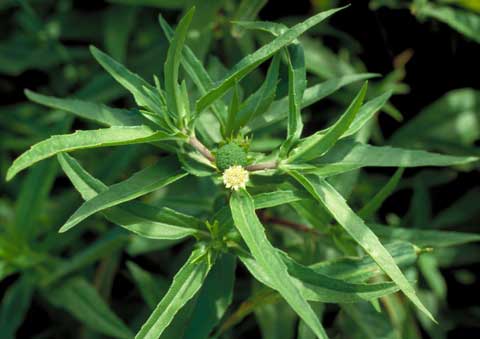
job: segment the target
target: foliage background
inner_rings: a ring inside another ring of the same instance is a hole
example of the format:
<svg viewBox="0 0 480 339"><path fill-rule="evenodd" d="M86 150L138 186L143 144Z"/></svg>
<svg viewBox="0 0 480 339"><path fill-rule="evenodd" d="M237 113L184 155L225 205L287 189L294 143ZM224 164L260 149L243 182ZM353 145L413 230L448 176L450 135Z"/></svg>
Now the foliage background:
<svg viewBox="0 0 480 339"><path fill-rule="evenodd" d="M2 178L12 160L30 145L61 129L82 129L86 123L78 120L70 121L61 113L52 114L37 105L28 103L23 92L25 88L62 97L75 93L93 100L109 102L118 107L129 106L131 99L107 75L102 73L88 52L88 45L93 44L113 54L147 79L162 68L167 46L156 21L159 10L173 24L181 12L178 8L133 7L112 2L62 1L36 1L26 2L6 1L0 4L0 93L0 145ZM480 44L438 21L429 19L420 20L412 14L409 8L375 8L370 2L354 0L350 8L330 20L328 27L335 30L333 34L321 30L311 35L326 47L320 57L322 67L312 73L320 79L343 74L347 68L385 74L399 72L398 92L408 90L408 94L395 95L391 102L404 117L404 121L397 121L385 113L378 117L380 129L373 141L383 144L404 124L412 119L428 105L453 90L461 88L480 89L478 62L480 58ZM423 175L439 183L432 188L422 184L430 180L415 182L412 190L399 190L386 201L379 213L380 218L409 215L413 220L431 222L449 207L461 201L456 217L446 226L453 230L478 232L480 190L477 169L470 171L439 170L431 173L410 168L403 177L409 179ZM119 251L121 245L80 266L104 297L123 319L134 317L124 305L138 305L142 303L139 293L132 281L126 262L133 262L147 270L167 278L175 272L185 256L186 246L175 246L146 255L137 255L131 251ZM479 335L480 297L477 292L480 275L480 257L478 245L459 249L459 264L439 270L448 288L446 318L451 318L452 326L448 331L448 338L474 338ZM66 313L45 303L45 297L40 294L34 298L17 333L18 338L62 338L72 333L71 328L80 328L79 337L93 337L91 333ZM49 178L52 182L52 191L38 194L47 199L39 209L34 223L43 227L37 236L42 240L55 231L80 202L65 177ZM321 9L348 3L343 1L296 1L294 7L270 0L259 13L259 19L299 21ZM108 232L108 224L91 231L79 231L68 239L65 246L51 251L64 258L69 258L102 240ZM11 222L26 174L10 182L1 184L1 223ZM121 178L125 171L139 167L128 162L111 172L107 157L104 163L86 153L83 158L109 184ZM228 30L212 30L210 50L229 66L234 64L236 54L228 55ZM448 150L454 153L480 155L477 119L476 136L467 144L428 144L430 150ZM237 306L250 287L246 272L238 267L235 300ZM147 152L140 147L130 147L124 158L144 164L151 162ZM239 337L257 337L260 330L251 317L238 328ZM365 177L369 186L393 174L391 170L368 169ZM343 100L340 94L336 99L323 101L313 107L312 111L333 112ZM306 131L318 130L331 120L328 115L311 115ZM170 198L172 203L187 209L198 202L184 200L188 193L180 191ZM1 281L0 290L3 295L19 276L12 274ZM193 39L190 43L201 54L208 54L208 45ZM326 327L335 321L335 312L326 312ZM478 120L480 97L476 91L476 115ZM222 16L215 14L210 19L223 24ZM422 334L426 337L436 335L423 329ZM54 235L54 243L66 235ZM200 27L205 24L200 18L195 24ZM104 156L108 157L113 151L105 151ZM402 60L408 61L403 69Z"/></svg>

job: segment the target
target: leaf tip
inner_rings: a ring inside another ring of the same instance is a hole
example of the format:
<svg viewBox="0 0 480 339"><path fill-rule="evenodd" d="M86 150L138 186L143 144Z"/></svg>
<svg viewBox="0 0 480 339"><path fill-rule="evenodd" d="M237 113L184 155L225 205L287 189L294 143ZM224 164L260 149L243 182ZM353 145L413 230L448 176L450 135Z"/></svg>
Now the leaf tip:
<svg viewBox="0 0 480 339"><path fill-rule="evenodd" d="M26 88L24 90L24 95L30 100L32 100L31 96L32 97L34 93L34 92Z"/></svg>
<svg viewBox="0 0 480 339"><path fill-rule="evenodd" d="M68 223L64 224L58 231L58 233L64 233L70 229L71 228Z"/></svg>
<svg viewBox="0 0 480 339"><path fill-rule="evenodd" d="M95 46L93 45L89 45L89 48L90 52L94 57L94 58L98 60L98 57L102 55L100 54L103 54L103 52Z"/></svg>
<svg viewBox="0 0 480 339"><path fill-rule="evenodd" d="M12 167L10 167L7 172L5 179L6 182L9 182L16 174L13 170L12 172Z"/></svg>

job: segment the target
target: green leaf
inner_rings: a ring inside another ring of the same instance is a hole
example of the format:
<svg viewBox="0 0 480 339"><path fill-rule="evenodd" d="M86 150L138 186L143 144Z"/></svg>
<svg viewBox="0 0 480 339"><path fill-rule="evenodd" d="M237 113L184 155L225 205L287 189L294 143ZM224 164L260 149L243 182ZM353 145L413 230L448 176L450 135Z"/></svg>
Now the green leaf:
<svg viewBox="0 0 480 339"><path fill-rule="evenodd" d="M235 278L236 258L230 254L223 254L217 258L213 267L209 273L199 293L197 301L184 335L183 339L208 339L211 331L219 322L225 313L232 301Z"/></svg>
<svg viewBox="0 0 480 339"><path fill-rule="evenodd" d="M161 208L150 206L139 202L131 201L123 204L117 207L106 209L103 213L106 218L116 224L143 237L151 239L176 240L192 235L196 235L200 233L200 221L190 216L185 215L165 207ZM107 186L84 170L76 160L66 154L59 154L58 158L62 168L81 195L84 200L89 200L108 189Z"/></svg>
<svg viewBox="0 0 480 339"><path fill-rule="evenodd" d="M267 0L242 0L238 6L233 16L233 20L234 22L238 21L255 19L258 14L262 8L267 4ZM240 28L234 25L231 30L232 35L239 40L243 35L243 30Z"/></svg>
<svg viewBox="0 0 480 339"><path fill-rule="evenodd" d="M383 272L371 257L367 255L360 257L341 257L323 261L310 265L309 267L316 272L334 278L350 281L365 281L376 276L383 275ZM409 242L397 241L395 241L386 245L385 247L394 259L397 265L401 267L407 267L415 264L419 255L418 248Z"/></svg>
<svg viewBox="0 0 480 339"><path fill-rule="evenodd" d="M283 300L278 298L274 302L270 302L258 303L254 309L256 323L257 323L260 330L261 336L262 339L290 339L295 338L295 325L298 320L298 318L290 306Z"/></svg>
<svg viewBox="0 0 480 339"><path fill-rule="evenodd" d="M437 298L446 302L446 298L447 290L446 282L441 273L439 269L437 260L432 253L424 253L419 259L418 264L421 271L427 283Z"/></svg>
<svg viewBox="0 0 480 339"><path fill-rule="evenodd" d="M257 30L267 32L277 37L284 33L288 30L287 26L281 23L272 22L266 21L251 21L239 20L235 20L232 22L235 26L239 26L245 29L253 30Z"/></svg>
<svg viewBox="0 0 480 339"><path fill-rule="evenodd" d="M299 264L292 259L285 253L281 252L282 257L288 268L289 273L300 281L303 286L302 292L308 300L323 302L327 302L344 303L348 303L357 302L362 300L372 300L382 296L390 294L398 291L398 287L393 283L389 282L370 284L355 284L328 277L309 267Z"/></svg>
<svg viewBox="0 0 480 339"><path fill-rule="evenodd" d="M169 119L168 112L165 111L165 105L163 97L158 93L157 89L152 86L136 74L131 72L121 64L109 56L93 46L90 46L91 53L100 64L112 77L132 94L137 104L142 107L147 107L154 111L159 117L165 119L165 123L169 126Z"/></svg>
<svg viewBox="0 0 480 339"><path fill-rule="evenodd" d="M301 161L302 160L307 161L321 156L329 150L348 129L354 120L354 119L364 100L367 90L368 83L366 82L345 112L338 120L325 134L321 133L317 133L302 140L298 146L294 149L287 159L287 162Z"/></svg>
<svg viewBox="0 0 480 339"><path fill-rule="evenodd" d="M401 178L404 171L404 168L399 168L385 185L375 196L371 198L368 202L357 214L363 219L372 215L379 209L384 201L393 193Z"/></svg>
<svg viewBox="0 0 480 339"><path fill-rule="evenodd" d="M375 98L370 100L363 105L359 110L347 131L343 133L341 139L352 135L358 132L369 120L385 105L392 95L392 91L389 91Z"/></svg>
<svg viewBox="0 0 480 339"><path fill-rule="evenodd" d="M333 278L340 279L353 282L364 281L377 276L383 276L383 272L371 258L370 256L365 256L361 257L342 257L329 260L325 260L309 266L309 268L320 274ZM280 295L267 289L252 296L243 302L238 308L222 325L218 332L222 333L227 329L239 322L261 305L273 303L277 303L280 299ZM418 252L415 246L406 242L396 242L387 245L386 247L391 254L397 264L402 267L407 267L415 264L418 257ZM258 275L261 279L265 275L254 260L243 252L239 252L239 257L249 269L253 275ZM325 297L329 298L328 291Z"/></svg>
<svg viewBox="0 0 480 339"><path fill-rule="evenodd" d="M315 314L308 303L302 295L291 276L288 274L287 267L275 249L270 243L267 238L263 227L255 213L254 203L252 198L246 191L242 190L234 193L230 199L230 206L233 219L236 227L252 253L253 257L268 278L273 283L272 287L279 292L282 296L302 319L306 322L319 338L327 338L325 331Z"/></svg>
<svg viewBox="0 0 480 339"><path fill-rule="evenodd" d="M390 139L391 145L400 146L416 146L424 144L429 145L428 140L448 141L458 145L470 145L480 137L480 133L478 127L478 120L480 117L480 91L469 88L463 88L455 90L449 92L423 109L394 133ZM419 135L418 131L423 131Z"/></svg>
<svg viewBox="0 0 480 339"><path fill-rule="evenodd" d="M265 80L259 89L247 98L240 106L235 124L234 131L237 131L248 123L252 119L264 113L269 108L273 101L276 93L279 74L279 68L281 56L279 52L273 56L273 57L266 75Z"/></svg>
<svg viewBox="0 0 480 339"><path fill-rule="evenodd" d="M39 164L31 169L22 183L15 207L15 227L13 237L17 237L26 242L34 238L38 231L38 221L44 211L45 206L48 196L58 172L57 163L52 159Z"/></svg>
<svg viewBox="0 0 480 339"><path fill-rule="evenodd" d="M457 31L478 43L480 43L480 18L478 14L459 9L452 7L426 4L418 7L416 14L421 17L428 17L436 19L448 25Z"/></svg>
<svg viewBox="0 0 480 339"><path fill-rule="evenodd" d="M433 166L451 166L464 164L478 160L476 157L466 157L446 155L418 150L411 150L391 147L389 146L374 146L355 142L347 139L339 141L327 154L309 163L313 166L307 165L304 169L309 172L315 173L321 176L326 176L345 172L364 167L410 167Z"/></svg>
<svg viewBox="0 0 480 339"><path fill-rule="evenodd" d="M142 170L134 174L126 180L111 186L94 197L84 202L80 208L70 217L60 229L59 232L63 232L67 231L88 217L95 213L134 199L159 189L172 183L186 176L188 173L181 173L175 163L167 159L158 162L157 164Z"/></svg>
<svg viewBox="0 0 480 339"><path fill-rule="evenodd" d="M386 241L401 240L410 242L420 247L446 247L453 246L480 241L480 234L460 232L442 231L432 230L410 229L376 224L368 225L376 235Z"/></svg>
<svg viewBox="0 0 480 339"><path fill-rule="evenodd" d="M215 84L201 62L189 47L185 45L182 50L182 54L181 63L185 70L197 87L202 95L208 92ZM213 111L222 128L224 127L226 116L226 108L224 104L220 102L217 102L212 104ZM159 23L166 36L169 41L173 40L174 31L160 14L159 16Z"/></svg>
<svg viewBox="0 0 480 339"><path fill-rule="evenodd" d="M57 264L55 268L50 272L48 276L43 282L46 285L51 283L67 275L91 264L102 258L107 256L123 247L129 240L128 234L120 229L114 229L97 240L84 249L60 264Z"/></svg>
<svg viewBox="0 0 480 339"><path fill-rule="evenodd" d="M60 285L55 286L43 291L44 297L55 306L65 309L81 322L89 328L100 333L117 338L123 338L128 339L133 338L133 333L113 311L109 307L101 297L93 286L81 277L76 277L66 281Z"/></svg>
<svg viewBox="0 0 480 339"><path fill-rule="evenodd" d="M303 186L318 202L326 207L337 221L354 240L362 247L365 252L371 256L380 267L398 286L411 301L424 313L433 321L435 321L433 317L418 298L415 291L396 264L389 252L382 245L375 234L365 224L362 219L353 212L344 199L338 192L323 179L317 178L314 183L298 172L289 172L289 174Z"/></svg>
<svg viewBox="0 0 480 339"><path fill-rule="evenodd" d="M138 111L122 109L111 108L107 106L82 100L72 99L64 99L40 94L29 90L25 90L25 94L29 100L54 109L63 110L76 115L82 118L89 119L104 125L111 126L136 126L149 123L148 120L144 119Z"/></svg>
<svg viewBox="0 0 480 339"><path fill-rule="evenodd" d="M342 77L334 78L308 88L304 92L301 104L302 109L307 107L317 102L333 93L341 88L354 82L366 80L378 75L370 73L366 73L364 74L359 74L347 75ZM289 100L288 96L273 102L266 112L251 121L245 128L249 131L259 129L280 121L286 118L288 114ZM357 114L360 116L361 111ZM354 127L355 121L352 124Z"/></svg>
<svg viewBox="0 0 480 339"><path fill-rule="evenodd" d="M133 262L129 261L127 264L128 269L132 275L133 279L139 290L143 298L152 311L161 299L164 296L168 289L168 282L164 279L160 279L142 268Z"/></svg>
<svg viewBox="0 0 480 339"><path fill-rule="evenodd" d="M337 12L344 8L339 8L320 13L310 18L305 21L294 26L268 44L262 47L250 55L247 56L237 63L232 70L221 82L218 86L210 90L197 101L196 109L199 113L212 104L216 100L220 98L236 83L279 50L292 42L299 36L307 30Z"/></svg>
<svg viewBox="0 0 480 339"><path fill-rule="evenodd" d="M174 140L179 138L160 131L154 131L146 126L140 126L124 127L116 126L108 128L95 130L77 131L72 134L59 135L53 136L34 145L15 160L9 169L6 176L7 180L11 180L17 173L37 162L62 152L68 152L77 150L140 143L144 143L165 140Z"/></svg>
<svg viewBox="0 0 480 339"><path fill-rule="evenodd" d="M298 322L297 331L297 339L315 339L315 335L306 325L303 321ZM320 303L316 303L312 305L312 306L317 315L320 319L322 318L325 310L325 305Z"/></svg>
<svg viewBox="0 0 480 339"><path fill-rule="evenodd" d="M13 283L6 291L1 301L0 308L0 331L3 339L12 339L16 338L15 333L22 323L28 310L29 309L34 289L34 285L32 283L27 277L23 276Z"/></svg>
<svg viewBox="0 0 480 339"><path fill-rule="evenodd" d="M391 282L371 284L353 283L329 277L311 268L301 265L297 263L287 255L280 251L277 252L286 266L294 284L304 298L309 301L328 303L353 303L366 300L372 300L398 291L398 287ZM276 283L269 275L265 268L260 265L259 261L243 253L237 252L242 262L257 280L270 287L277 290Z"/></svg>
<svg viewBox="0 0 480 339"><path fill-rule="evenodd" d="M254 201L255 209L261 209L273 207L302 200L308 197L301 192L289 190L278 190L271 192L257 194L252 197Z"/></svg>
<svg viewBox="0 0 480 339"><path fill-rule="evenodd" d="M172 321L177 313L182 309L189 300L195 296L200 289L210 269L210 265L204 252L199 250L195 250L181 269L177 272L169 289L148 319L143 325L135 337L137 339L143 338L147 339L156 339L161 338L163 332Z"/></svg>
<svg viewBox="0 0 480 339"><path fill-rule="evenodd" d="M235 122L236 122L239 109L240 101L239 85L236 83L233 90L233 93L228 114L224 133L223 133L225 137L229 138L233 136L235 132Z"/></svg>
<svg viewBox="0 0 480 339"><path fill-rule="evenodd" d="M254 201L255 209L262 209L274 207L289 203L293 203L309 197L308 195L298 191L298 190L293 191L291 190L276 190L278 191L257 194L252 197ZM213 216L212 221L218 221L220 225L222 225L225 227L230 226L229 225L233 227L233 222L231 216L231 210L226 206L221 209Z"/></svg>
<svg viewBox="0 0 480 339"><path fill-rule="evenodd" d="M345 327L343 334L346 335L351 335L352 339L371 338L394 339L401 338L400 333L397 333L392 325L390 320L386 312L379 312L374 309L371 304L365 303L360 303L356 304L349 304L341 305L342 311L346 313L347 317L343 315L341 323L346 323L350 325L350 327L344 325L341 327Z"/></svg>
<svg viewBox="0 0 480 339"><path fill-rule="evenodd" d="M244 318L256 310L263 305L271 304L276 303L282 300L280 295L274 291L268 288L264 288L256 292L248 298L242 302L234 312L225 319L213 337L214 338L218 338L226 331L242 321ZM287 306L289 305L285 303Z"/></svg>
<svg viewBox="0 0 480 339"><path fill-rule="evenodd" d="M119 6L111 6L106 12L104 36L105 45L108 53L121 62L125 62L127 51L127 46L130 34L135 25L136 17L138 12L135 7Z"/></svg>
<svg viewBox="0 0 480 339"><path fill-rule="evenodd" d="M190 23L195 11L195 7L192 7L182 18L179 23L171 41L170 46L168 50L164 68L165 82L165 91L167 107L173 114L181 120L185 113L182 108L181 97L177 92L179 89L178 80L178 76L182 55L182 49L184 45Z"/></svg>
<svg viewBox="0 0 480 339"><path fill-rule="evenodd" d="M289 111L287 129L287 138L280 148L280 156L283 157L289 152L292 146L296 144L302 134L303 126L301 111L301 105L306 85L306 73L304 52L302 46L298 43L294 43L288 47L288 84Z"/></svg>

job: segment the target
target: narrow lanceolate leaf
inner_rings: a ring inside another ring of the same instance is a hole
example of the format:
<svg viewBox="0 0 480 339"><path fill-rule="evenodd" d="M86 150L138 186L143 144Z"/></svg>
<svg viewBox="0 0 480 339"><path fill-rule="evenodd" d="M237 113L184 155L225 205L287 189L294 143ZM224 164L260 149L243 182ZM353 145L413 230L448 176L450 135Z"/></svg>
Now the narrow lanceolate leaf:
<svg viewBox="0 0 480 339"><path fill-rule="evenodd" d="M324 180L319 178L312 178L316 181L311 180L297 172L292 171L289 174L303 186L318 202L326 207L337 221L354 240L362 247L365 252L371 256L380 267L398 286L411 301L423 312L434 321L432 314L428 311L416 295L415 290L408 281L396 264L390 253L386 250L377 237L365 224L364 221L353 212L344 199L333 187Z"/></svg>
<svg viewBox="0 0 480 339"><path fill-rule="evenodd" d="M220 98L233 86L235 82L240 80L250 72L282 48L289 44L311 27L319 23L343 8L338 8L320 13L290 28L286 32L253 53L245 57L235 65L233 69L221 82L218 86L210 90L197 101L196 108L197 112L201 112L215 101Z"/></svg>
<svg viewBox="0 0 480 339"><path fill-rule="evenodd" d="M88 217L95 213L117 205L134 199L159 189L172 183L188 175L179 171L175 162L171 162L168 158L157 163L157 164L142 170L136 173L124 181L111 186L101 193L89 200L85 201L82 205L67 221L60 229L59 232L64 232L70 229Z"/></svg>
<svg viewBox="0 0 480 339"><path fill-rule="evenodd" d="M392 282L372 284L352 283L342 280L329 277L310 268L299 264L282 252L278 251L278 253L287 267L290 274L295 285L305 299L309 301L328 303L352 303L372 300L398 291L398 287ZM247 268L257 280L270 287L276 289L276 284L257 260L240 251L238 254L241 260Z"/></svg>
<svg viewBox="0 0 480 339"><path fill-rule="evenodd" d="M375 98L368 101L368 102L361 106L351 124L345 132L341 136L341 138L345 138L352 135L356 133L369 121L373 118L375 114L383 107L391 96L393 92L389 91ZM326 129L318 132L318 136L324 136L331 130L336 127L336 124ZM330 80L325 83L327 83L333 80ZM309 92L310 88L306 91ZM304 100L309 98L304 98Z"/></svg>
<svg viewBox="0 0 480 339"><path fill-rule="evenodd" d="M368 225L376 235L386 241L401 240L408 241L420 247L430 246L435 248L440 247L446 247L459 245L474 242L480 242L480 234L471 233L447 231L413 229L394 227L376 224Z"/></svg>
<svg viewBox="0 0 480 339"><path fill-rule="evenodd" d="M307 161L319 157L328 151L336 142L348 129L354 120L356 115L362 104L366 94L368 82L366 82L345 112L339 119L325 134L321 133L317 133L305 139L293 150L291 155L288 157L287 162L293 162L296 160L302 160Z"/></svg>
<svg viewBox="0 0 480 339"><path fill-rule="evenodd" d="M239 26L245 29L252 30L257 30L267 32L277 37L284 33L288 30L287 26L281 23L272 22L264 21L242 21L236 20L232 22L235 26Z"/></svg>
<svg viewBox="0 0 480 339"><path fill-rule="evenodd" d="M66 99L43 95L29 90L25 90L25 94L29 100L54 109L63 110L83 118L91 120L107 126L137 126L148 123L146 119L144 119L138 111L112 108L105 105L76 99Z"/></svg>
<svg viewBox="0 0 480 339"><path fill-rule="evenodd" d="M77 277L66 281L60 285L54 287L44 291L43 295L50 302L56 306L65 309L81 322L91 329L100 333L116 338L129 339L133 337L133 333L113 311L109 307L103 300L94 287L82 278Z"/></svg>
<svg viewBox="0 0 480 339"><path fill-rule="evenodd" d="M358 213L361 218L365 218L370 216L376 212L380 207L385 200L393 193L396 187L402 176L404 170L403 168L399 168L380 191L372 198L369 201Z"/></svg>
<svg viewBox="0 0 480 339"><path fill-rule="evenodd" d="M111 230L97 240L81 251L70 257L66 260L58 264L51 270L46 278L42 282L42 284L48 285L71 273L79 270L82 268L92 264L97 261L108 256L122 248L130 241L129 234L118 228L116 228Z"/></svg>
<svg viewBox="0 0 480 339"><path fill-rule="evenodd" d="M313 270L318 273L326 275L330 277L354 282L365 281L375 276L383 274L383 272L371 257L367 255L360 257L343 257L327 260L308 266ZM390 243L385 246L388 251L394 259L396 263L399 267L407 267L416 263L419 255L418 247L408 242L391 240L395 242Z"/></svg>
<svg viewBox="0 0 480 339"><path fill-rule="evenodd" d="M159 131L155 131L146 126L140 126L124 127L116 126L110 128L95 130L78 131L72 134L59 135L53 136L32 146L29 150L25 152L17 158L9 169L6 176L7 180L11 179L19 172L37 162L62 152L68 152L77 150L130 144L152 142L163 140L174 140L179 138Z"/></svg>
<svg viewBox="0 0 480 339"><path fill-rule="evenodd" d="M210 76L205 69L202 63L188 46L184 45L182 51L181 63L186 72L192 80L199 90L200 94L204 94L214 86L214 83ZM224 126L226 117L226 106L219 102L217 102L212 104L213 111L217 119L220 123L222 127ZM159 17L159 22L169 42L173 39L174 31L161 15Z"/></svg>
<svg viewBox="0 0 480 339"><path fill-rule="evenodd" d="M151 310L153 310L161 299L168 289L168 283L165 279L155 276L149 272L143 269L132 261L127 262L127 267L136 285L139 290L141 295L146 303L147 303Z"/></svg>
<svg viewBox="0 0 480 339"><path fill-rule="evenodd" d="M449 92L423 109L394 133L389 140L391 144L397 146L403 146L423 144L428 140L441 140L468 145L475 141L478 137L478 128L475 122L480 114L480 91L469 88L461 88ZM452 124L458 127L452 129ZM442 114L437 114L440 110ZM421 135L417 132L422 131Z"/></svg>
<svg viewBox="0 0 480 339"><path fill-rule="evenodd" d="M1 301L0 308L0 331L2 339L12 339L16 338L15 333L22 323L25 316L30 306L32 296L34 288L33 283L26 277L24 276L19 279L7 289Z"/></svg>
<svg viewBox="0 0 480 339"><path fill-rule="evenodd" d="M156 118L161 120L163 125L171 129L174 129L170 122L169 112L165 110L165 100L155 87L152 86L136 74L129 71L126 67L98 49L93 46L90 46L90 51L98 62L117 82L128 90L133 96L138 106L147 107L157 115Z"/></svg>
<svg viewBox="0 0 480 339"><path fill-rule="evenodd" d="M415 335L410 335L407 330L403 330L403 327L409 326L406 324L407 320L403 320L401 323L402 332L396 330L387 312L380 312L373 307L368 303L360 303L356 304L350 304L340 305L342 312L342 318L338 325L342 327L342 333L347 334L355 333L351 337L356 339L363 338L371 338L394 339L400 338L421 339ZM401 312L396 307L392 307L397 313ZM399 303L398 307L405 307Z"/></svg>
<svg viewBox="0 0 480 339"><path fill-rule="evenodd" d="M181 59L181 62L186 71L199 90L202 94L207 92L213 85L213 81L201 62L196 56L191 49L187 46L183 46L182 52L183 56ZM159 23L166 36L169 41L172 41L174 35L174 31L163 17L159 14Z"/></svg>
<svg viewBox="0 0 480 339"><path fill-rule="evenodd" d="M177 313L182 309L189 300L193 298L200 289L210 269L210 265L205 254L199 250L195 250L181 269L177 272L169 289L148 319L143 325L135 337L137 339L156 339L161 338L162 334L174 318ZM203 259L199 257L203 255Z"/></svg>
<svg viewBox="0 0 480 339"><path fill-rule="evenodd" d="M244 20L250 20L255 19L260 10L264 7L268 0L242 0L236 10L233 16L233 22ZM240 28L234 25L231 30L232 36L238 39L243 36L243 31L241 27Z"/></svg>
<svg viewBox="0 0 480 339"><path fill-rule="evenodd" d="M230 254L223 254L217 258L214 265L208 275L198 295L195 307L191 315L189 323L185 330L184 339L208 339L212 330L223 317L228 307L232 301L235 276L236 258Z"/></svg>
<svg viewBox="0 0 480 339"><path fill-rule="evenodd" d="M255 213L255 209L253 200L247 191L242 190L234 193L230 200L230 206L233 219L236 227L249 248L255 260L262 269L273 284L273 288L279 292L282 296L299 315L310 327L319 338L328 338L320 322L294 282L294 280L288 273L287 267L276 250L270 243L267 238L263 227Z"/></svg>
<svg viewBox="0 0 480 339"><path fill-rule="evenodd" d="M110 208L102 212L107 219L120 226L143 237L151 239L163 239L172 240L181 239L188 236L200 234L201 222L193 217L172 210L165 207L161 209L138 202L133 201L122 204L121 206ZM84 200L89 200L101 193L107 191L108 187L103 183L89 174L74 158L66 154L59 154L58 158L62 168Z"/></svg>
<svg viewBox="0 0 480 339"><path fill-rule="evenodd" d="M307 197L306 195L301 192L288 190L276 190L278 191L257 194L252 197L254 201L255 209L261 209L273 207L301 200Z"/></svg>
<svg viewBox="0 0 480 339"><path fill-rule="evenodd" d="M165 91L167 107L172 113L181 119L182 111L181 97L178 92L178 76L182 55L182 50L186 37L189 26L196 8L192 7L180 21L170 43L170 46L167 53L167 57L164 68L165 80Z"/></svg>
<svg viewBox="0 0 480 339"><path fill-rule="evenodd" d="M14 227L9 227L7 222L6 230L11 232L11 236L27 243L29 242L29 239L34 239L39 230L38 225L38 221L43 212L48 196L58 172L58 168L54 159L49 159L30 170L22 183L19 194L16 201L15 212Z"/></svg>
<svg viewBox="0 0 480 339"><path fill-rule="evenodd" d="M433 166L451 166L464 164L478 160L476 157L471 157L453 156L417 150L411 150L386 146L375 146L359 143L346 139L338 142L328 153L321 157L310 162L311 166L307 171L323 176L336 174L364 167L410 167Z"/></svg>
<svg viewBox="0 0 480 339"><path fill-rule="evenodd" d="M354 82L365 80L378 76L372 73L365 73L363 74L358 74L348 75L336 78L330 79L326 81L307 88L304 92L301 104L302 109L307 107L319 101L343 87ZM258 129L286 119L288 115L289 100L288 96L275 101L271 104L267 111L264 112L251 121L246 127L248 131ZM356 119L359 119L362 111L360 110ZM355 119L351 126L352 128L355 124Z"/></svg>
<svg viewBox="0 0 480 339"><path fill-rule="evenodd" d="M262 193L252 196L254 203L255 209L262 209L274 207L285 204L289 203L293 203L309 197L307 193L296 190L297 191L285 190L279 190L274 192ZM227 226L229 225L233 227L233 224L231 216L231 212L229 208L225 206L216 213L212 219L212 220L216 220L222 225Z"/></svg>
<svg viewBox="0 0 480 339"><path fill-rule="evenodd" d="M121 62L124 62L127 52L127 48L130 36L132 31L135 27L135 23L138 11L134 6L111 6L106 12L104 28L104 41L107 52Z"/></svg>
<svg viewBox="0 0 480 339"><path fill-rule="evenodd" d="M233 89L233 93L230 105L228 112L227 120L224 133L223 133L226 138L231 137L234 135L235 127L235 121L236 121L239 108L240 100L239 86L236 84Z"/></svg>
<svg viewBox="0 0 480 339"><path fill-rule="evenodd" d="M288 153L290 149L298 140L302 134L303 124L301 114L301 105L306 85L306 73L304 52L302 47L298 42L288 47L288 66L289 88L288 94L289 100L289 109L287 129L287 138L280 150L280 156L283 157Z"/></svg>
<svg viewBox="0 0 480 339"><path fill-rule="evenodd" d="M342 138L347 137L356 133L373 117L387 102L392 95L392 91L389 91L375 98L370 100L363 105L359 110L347 131L342 134Z"/></svg>
<svg viewBox="0 0 480 339"><path fill-rule="evenodd" d="M264 113L269 108L273 101L276 93L279 74L279 67L281 58L281 54L277 53L273 57L266 76L265 80L259 89L256 91L244 101L240 107L236 121L234 131L236 132L243 127L252 119Z"/></svg>
<svg viewBox="0 0 480 339"><path fill-rule="evenodd" d="M153 92L157 93L154 87L149 84L136 74L133 73L124 66L106 54L95 47L91 45L90 49L91 53L104 69L120 84L130 92L131 92L134 97L137 104L143 107L149 107L152 109L158 108L162 106L162 100L156 96L149 95L149 93Z"/></svg>

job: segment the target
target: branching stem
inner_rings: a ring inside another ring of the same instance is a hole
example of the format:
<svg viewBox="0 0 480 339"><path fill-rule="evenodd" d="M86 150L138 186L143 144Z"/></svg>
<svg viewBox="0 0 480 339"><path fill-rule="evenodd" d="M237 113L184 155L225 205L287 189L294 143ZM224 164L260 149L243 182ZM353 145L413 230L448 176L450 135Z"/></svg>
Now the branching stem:
<svg viewBox="0 0 480 339"><path fill-rule="evenodd" d="M260 220L264 223L268 223L292 229L298 231L306 233L320 234L317 230L309 227L303 224L298 223L288 220L272 216L269 216L259 211L258 215Z"/></svg>
<svg viewBox="0 0 480 339"><path fill-rule="evenodd" d="M276 169L278 166L278 162L276 161L270 161L268 162L250 165L245 168L249 171L255 171L271 169Z"/></svg>
<svg viewBox="0 0 480 339"><path fill-rule="evenodd" d="M212 154L208 148L198 140L195 136L191 136L188 141L189 144L193 147L206 158L211 162L214 162L215 160L214 156Z"/></svg>

